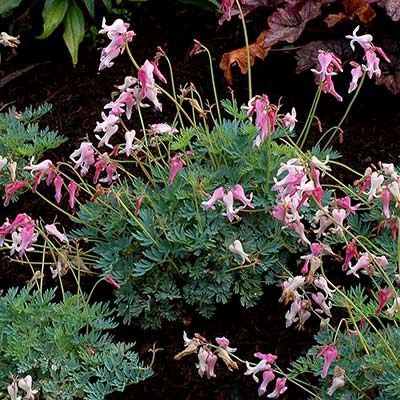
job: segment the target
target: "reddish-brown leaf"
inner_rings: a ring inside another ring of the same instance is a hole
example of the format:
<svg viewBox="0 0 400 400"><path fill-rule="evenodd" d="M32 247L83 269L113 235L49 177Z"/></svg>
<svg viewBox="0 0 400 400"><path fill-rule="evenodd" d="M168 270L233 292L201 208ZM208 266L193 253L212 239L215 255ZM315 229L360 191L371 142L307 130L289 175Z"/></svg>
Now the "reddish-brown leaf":
<svg viewBox="0 0 400 400"><path fill-rule="evenodd" d="M303 0L286 4L286 6L275 11L268 19L268 24L270 29L265 40L266 47L270 47L281 41L292 43L298 38L303 31L307 22L310 20L315 18L320 15L322 2L315 0Z"/></svg>
<svg viewBox="0 0 400 400"><path fill-rule="evenodd" d="M347 15L342 12L337 13L339 14L330 14L325 18L324 22L327 24L328 28L330 28L332 27L342 20L347 18Z"/></svg>
<svg viewBox="0 0 400 400"><path fill-rule="evenodd" d="M361 22L366 23L370 22L376 15L375 11L372 8L365 0L343 0L343 4L346 13L349 18L352 19L357 15Z"/></svg>
<svg viewBox="0 0 400 400"><path fill-rule="evenodd" d="M247 55L246 47L243 47L224 54L223 55L219 65L224 72L224 76L230 86L232 83L232 75L231 66L236 63L239 67L242 74L246 74L248 72ZM251 66L254 66L255 58L257 57L264 60L268 53L271 48L264 47L264 41L268 31L265 30L258 36L255 42L249 45L250 57Z"/></svg>

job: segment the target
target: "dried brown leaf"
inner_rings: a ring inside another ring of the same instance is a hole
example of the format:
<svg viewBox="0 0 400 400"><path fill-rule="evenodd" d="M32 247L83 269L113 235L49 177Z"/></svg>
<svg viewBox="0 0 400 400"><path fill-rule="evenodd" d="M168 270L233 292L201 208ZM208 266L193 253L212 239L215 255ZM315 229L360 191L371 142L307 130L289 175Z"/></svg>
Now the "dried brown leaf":
<svg viewBox="0 0 400 400"><path fill-rule="evenodd" d="M268 24L270 29L265 40L265 46L270 47L281 41L292 43L298 38L303 31L307 22L310 20L315 18L321 14L321 8L322 2L315 0L303 0L286 4L286 6L275 11L268 19Z"/></svg>
<svg viewBox="0 0 400 400"><path fill-rule="evenodd" d="M224 76L230 86L232 83L232 75L231 66L236 63L239 67L242 74L246 74L248 72L247 55L246 46L223 54L219 66L224 72ZM268 53L270 49L265 47L264 46L264 41L268 31L265 30L258 36L255 42L249 45L250 57L250 63L252 67L255 62L255 58L257 57L264 60Z"/></svg>
<svg viewBox="0 0 400 400"><path fill-rule="evenodd" d="M357 15L361 22L366 23L370 22L376 15L375 11L372 8L365 0L343 0L343 4L346 13L349 18L352 19Z"/></svg>
<svg viewBox="0 0 400 400"><path fill-rule="evenodd" d="M330 14L325 18L324 22L327 24L328 28L330 28L332 27L342 20L347 18L347 15L341 12L337 13L339 14Z"/></svg>

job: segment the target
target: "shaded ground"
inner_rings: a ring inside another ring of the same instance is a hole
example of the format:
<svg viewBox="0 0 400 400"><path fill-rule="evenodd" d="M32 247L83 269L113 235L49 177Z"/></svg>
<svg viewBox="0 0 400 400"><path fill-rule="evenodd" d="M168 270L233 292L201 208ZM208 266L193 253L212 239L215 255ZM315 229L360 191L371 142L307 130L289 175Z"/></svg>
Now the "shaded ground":
<svg viewBox="0 0 400 400"><path fill-rule="evenodd" d="M228 372L220 363L216 371L218 378L208 381L199 377L192 356L177 363L172 359L183 347L182 333L185 329L189 335L197 332L211 340L216 336L227 336L241 357L251 359L255 351L277 353L281 368L305 352L312 342L313 324L308 325L306 333L284 328L284 307L277 302L280 290L272 288L258 306L250 310L244 310L238 303L220 307L216 316L208 321L195 317L188 323L167 324L162 332L144 334L135 327L123 327L116 332L117 338L138 342L138 350L144 358L149 357L146 352L153 342L164 349L158 355L155 367L155 377L128 389L124 394L112 395L109 399L217 399L256 399L257 384L249 377L244 377L242 372ZM88 41L82 46L79 65L73 68L59 36L44 42L33 41L25 37L16 57L3 63L0 78L33 64L39 64L2 87L1 104L13 103L19 108L48 101L54 105L54 109L44 122L70 139L62 149L49 154L50 158L66 160L81 138L92 135L103 105L108 102L113 85L120 83L126 75L134 72L126 57L121 57L111 69L98 73L99 52ZM193 81L199 91L211 98L207 61L204 55L189 57L193 37L198 39L210 48L217 64L223 52L243 45L240 22L234 21L219 29L216 17L193 8L187 8L167 2L156 1L134 8L130 20L137 35L134 40L133 50L140 62L152 58L159 44L168 52L174 65L177 85ZM364 93L357 102L344 128L344 143L334 145L343 155L343 161L360 172L372 162L398 162L400 146L398 139L400 123L400 98L368 80ZM295 63L292 52L270 52L265 62L257 62L254 71L255 93L266 93L275 104L281 96L285 112L296 106L300 126L304 120L316 89L311 72L294 75ZM328 95L324 95L318 116L325 127L339 122L349 98L345 98L345 104L340 104ZM24 283L28 276L2 260L0 271L3 288ZM41 205L32 197L24 203L0 211L1 218L22 211L37 211ZM249 16L250 37L255 38L264 27L266 12ZM233 89L240 103L246 101L247 81L235 71ZM166 121L169 110L165 100L165 115L147 110L146 119L148 123ZM217 70L217 82L221 98L229 94L221 72ZM300 399L306 397L291 387L282 399ZM318 39L319 29L306 34ZM344 82L338 91L345 92L348 85ZM343 172L343 177L350 181L353 177ZM316 127L313 134L318 135Z"/></svg>

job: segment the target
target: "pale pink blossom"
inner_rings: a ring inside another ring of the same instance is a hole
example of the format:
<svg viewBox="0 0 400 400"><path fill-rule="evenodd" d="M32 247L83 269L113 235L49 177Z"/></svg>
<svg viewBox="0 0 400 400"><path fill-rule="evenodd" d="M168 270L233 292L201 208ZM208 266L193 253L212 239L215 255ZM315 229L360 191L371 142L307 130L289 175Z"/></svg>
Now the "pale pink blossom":
<svg viewBox="0 0 400 400"><path fill-rule="evenodd" d="M170 172L167 184L168 184L168 186L172 185L173 181L174 180L176 175L185 165L184 161L181 158L182 154L181 153L177 153L169 160L170 168Z"/></svg>
<svg viewBox="0 0 400 400"><path fill-rule="evenodd" d="M259 379L256 374L263 371L270 369L271 369L271 365L265 360L263 359L254 366L253 365L252 367L248 361L246 361L246 365L247 369L244 373L244 375L252 375L253 379L258 383Z"/></svg>
<svg viewBox="0 0 400 400"><path fill-rule="evenodd" d="M129 25L128 23L124 23L123 20L119 19L115 20L113 24L107 27L105 18L103 18L102 25L102 29L98 32L101 34L106 34L111 41L109 45L106 48L102 49L100 61L99 70L111 67L113 64L112 60L125 51L125 46L127 42L131 42L135 34L133 31L128 31Z"/></svg>
<svg viewBox="0 0 400 400"><path fill-rule="evenodd" d="M391 214L390 207L390 203L392 196L392 194L388 188L385 188L381 193L381 200L383 208L382 213L385 218L390 218Z"/></svg>
<svg viewBox="0 0 400 400"><path fill-rule="evenodd" d="M46 224L45 227L46 231L48 235L55 236L60 242L69 243L69 241L66 235L65 234L60 232L55 224Z"/></svg>
<svg viewBox="0 0 400 400"><path fill-rule="evenodd" d="M372 45L371 43L373 39L372 35L368 34L365 34L360 36L356 35L360 28L359 24L353 31L353 35L346 35L345 37L350 40L350 46L353 51L355 51L355 48L354 43L358 43L365 51L371 49Z"/></svg>
<svg viewBox="0 0 400 400"><path fill-rule="evenodd" d="M75 181L71 181L68 185L69 199L69 204L70 208L74 208L76 200L76 194L78 187L77 183Z"/></svg>
<svg viewBox="0 0 400 400"><path fill-rule="evenodd" d="M81 168L80 172L81 176L86 175L91 165L93 165L95 161L94 156L94 150L91 142L81 142L79 149L77 149L70 155L70 159L75 163L74 168L76 169Z"/></svg>
<svg viewBox="0 0 400 400"><path fill-rule="evenodd" d="M128 157L141 147L137 144L133 146L133 142L136 136L136 131L132 129L133 130L127 131L125 133L125 145L123 149L119 151L119 155L120 154L124 153Z"/></svg>
<svg viewBox="0 0 400 400"><path fill-rule="evenodd" d="M352 80L349 87L348 92L349 93L353 92L357 87L358 85L358 80L362 77L363 73L362 68L359 64L353 61L350 62L350 63L353 67L351 71Z"/></svg>
<svg viewBox="0 0 400 400"><path fill-rule="evenodd" d="M368 201L370 202L375 198L376 198L380 197L382 189L382 185L384 181L384 176L379 174L378 172L373 172L370 177L370 189L368 193Z"/></svg>
<svg viewBox="0 0 400 400"><path fill-rule="evenodd" d="M319 277L314 280L313 284L318 288L324 291L325 295L325 298L332 298L334 293L335 293L335 290L331 289L329 289L327 280L321 275Z"/></svg>
<svg viewBox="0 0 400 400"><path fill-rule="evenodd" d="M312 300L321 308L314 311L322 313L321 312L325 313L328 317L332 317L331 311L330 310L332 306L330 301L326 302L326 298L322 292L319 292L311 294Z"/></svg>
<svg viewBox="0 0 400 400"><path fill-rule="evenodd" d="M157 123L159 124L154 124L150 125L151 132L154 134L164 134L173 135L173 134L178 132L178 129L175 128L166 123Z"/></svg>
<svg viewBox="0 0 400 400"><path fill-rule="evenodd" d="M258 395L259 397L263 396L266 392L268 384L275 379L275 375L272 370L273 369L268 369L264 371L262 375L262 382L259 387L258 390Z"/></svg>
<svg viewBox="0 0 400 400"><path fill-rule="evenodd" d="M215 203L220 200L222 200L225 194L225 191L223 187L218 187L220 188L215 189L212 196L208 200L201 203L205 211L206 210L212 208L210 209L215 209Z"/></svg>
<svg viewBox="0 0 400 400"><path fill-rule="evenodd" d="M20 189L24 188L26 186L26 182L22 180L19 181L11 182L6 185L5 186L4 191L5 189L5 195L4 207L8 206L14 194L15 193Z"/></svg>
<svg viewBox="0 0 400 400"><path fill-rule="evenodd" d="M326 378L329 369L331 364L334 360L338 359L339 355L338 351L336 347L332 345L327 345L317 354L317 358L318 357L324 356L324 363L321 375L322 378Z"/></svg>
<svg viewBox="0 0 400 400"><path fill-rule="evenodd" d="M355 265L353 267L350 262L349 265L349 269L346 274L349 275L351 274L359 278L358 271L362 269L368 269L371 263L371 259L367 253L363 253Z"/></svg>
<svg viewBox="0 0 400 400"><path fill-rule="evenodd" d="M40 175L41 178L43 175L47 175L46 184L49 185L53 182L53 180L56 175L56 169L53 163L49 160L48 159L43 161L38 164L33 164L33 158L32 158L29 166L26 166L22 169L30 171L31 175L34 176Z"/></svg>
<svg viewBox="0 0 400 400"><path fill-rule="evenodd" d="M244 252L242 244L239 240L236 240L228 247L229 251L240 256L242 259L241 265L242 263L242 265L246 263L251 263L251 261L247 253Z"/></svg>
<svg viewBox="0 0 400 400"><path fill-rule="evenodd" d="M154 65L150 61L146 60L144 64L141 67L138 73L138 78L141 84L141 88L140 99L142 100L146 98L152 102L154 106L157 110L162 111L162 105L159 101L157 97L159 90L156 88L155 81L153 74L155 71Z"/></svg>
<svg viewBox="0 0 400 400"><path fill-rule="evenodd" d="M32 378L29 374L24 378L22 378L18 380L18 384L19 388L20 388L26 392L26 395L24 396L24 400L34 400L35 396L40 390L39 388L33 389L32 388Z"/></svg>
<svg viewBox="0 0 400 400"><path fill-rule="evenodd" d="M381 76L381 71L379 67L380 60L377 56L375 52L371 50L367 50L364 57L366 61L367 65L365 66L364 64L363 68L365 72L366 71L369 78L371 79L374 75L378 78Z"/></svg>
<svg viewBox="0 0 400 400"><path fill-rule="evenodd" d="M341 208L342 209L344 209L351 214L355 215L355 214L357 210L361 205L361 203L359 203L353 206L351 204L351 199L349 196L345 196L345 197L337 199L337 206Z"/></svg>
<svg viewBox="0 0 400 400"><path fill-rule="evenodd" d="M286 381L287 379L284 377L280 377L276 379L275 387L274 391L267 395L268 398L276 399L287 390Z"/></svg>
<svg viewBox="0 0 400 400"><path fill-rule="evenodd" d="M224 337L216 337L215 340L220 347L231 353L235 352L237 349L238 348L233 348L229 346L230 342L227 338L223 336Z"/></svg>
<svg viewBox="0 0 400 400"><path fill-rule="evenodd" d="M231 190L234 199L237 200L241 201L243 205L248 207L250 208L254 208L254 205L250 202L252 201L253 193L250 193L249 198L246 198L245 193L243 188L240 184L236 184Z"/></svg>
<svg viewBox="0 0 400 400"><path fill-rule="evenodd" d="M286 113L286 114L282 119L282 124L291 132L294 130L296 122L298 122L296 118L296 111L294 107L293 107L291 111L291 113Z"/></svg>
<svg viewBox="0 0 400 400"><path fill-rule="evenodd" d="M327 392L328 396L333 396L336 390L344 386L345 384L345 379L344 381L345 375L345 370L337 366L335 366L334 373L334 378L333 378L331 386L328 388Z"/></svg>
<svg viewBox="0 0 400 400"><path fill-rule="evenodd" d="M103 111L101 114L103 122L96 122L96 128L93 130L96 132L104 132L103 138L96 134L95 137L100 140L98 146L100 147L104 145L108 147L113 148L109 143L110 138L118 131L118 127L119 117L111 113L107 116Z"/></svg>
<svg viewBox="0 0 400 400"><path fill-rule="evenodd" d="M61 192L64 181L62 177L59 175L58 175L54 178L55 194L55 199L57 203L60 203L62 197L62 193Z"/></svg>

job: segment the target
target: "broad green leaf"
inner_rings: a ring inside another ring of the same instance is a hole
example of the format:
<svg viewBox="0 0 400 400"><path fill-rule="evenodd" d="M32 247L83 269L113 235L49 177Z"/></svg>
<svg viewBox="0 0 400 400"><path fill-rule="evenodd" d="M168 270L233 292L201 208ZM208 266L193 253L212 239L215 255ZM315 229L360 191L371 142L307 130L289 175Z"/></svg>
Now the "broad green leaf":
<svg viewBox="0 0 400 400"><path fill-rule="evenodd" d="M81 0L84 2L87 9L91 17L94 18L95 12L94 4L94 0Z"/></svg>
<svg viewBox="0 0 400 400"><path fill-rule="evenodd" d="M42 14L44 22L43 29L43 33L36 38L40 39L44 39L51 35L53 32L60 24L63 20L65 15L68 8L69 2L68 0L46 0Z"/></svg>
<svg viewBox="0 0 400 400"><path fill-rule="evenodd" d="M78 52L79 46L83 39L84 35L85 25L83 16L81 11L74 0L71 3L65 16L65 28L63 36L65 42L71 55L74 66L78 60Z"/></svg>
<svg viewBox="0 0 400 400"><path fill-rule="evenodd" d="M18 6L19 6L22 0L1 0L0 3L0 15L7 13Z"/></svg>

